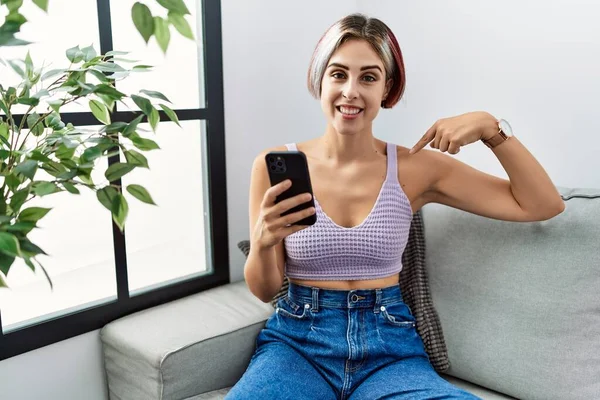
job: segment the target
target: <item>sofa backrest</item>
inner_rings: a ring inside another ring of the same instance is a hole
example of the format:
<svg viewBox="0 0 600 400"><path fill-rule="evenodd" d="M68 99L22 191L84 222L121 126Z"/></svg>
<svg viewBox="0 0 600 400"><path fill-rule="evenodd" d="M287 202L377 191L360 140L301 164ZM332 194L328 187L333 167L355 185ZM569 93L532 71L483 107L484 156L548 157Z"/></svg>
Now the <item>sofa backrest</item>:
<svg viewBox="0 0 600 400"><path fill-rule="evenodd" d="M489 219L437 204L429 204L423 208L427 271L434 305L439 315L447 346L450 364L448 374L521 399L585 399L600 398L600 189L575 189L559 188L566 205L565 211L555 218L540 222L516 223Z"/></svg>

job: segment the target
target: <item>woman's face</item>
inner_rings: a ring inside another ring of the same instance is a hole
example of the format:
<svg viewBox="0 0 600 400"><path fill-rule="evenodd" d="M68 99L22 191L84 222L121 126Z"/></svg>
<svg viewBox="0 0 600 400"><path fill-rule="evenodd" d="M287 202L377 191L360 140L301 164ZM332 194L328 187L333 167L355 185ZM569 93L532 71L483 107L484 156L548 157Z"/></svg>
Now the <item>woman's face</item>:
<svg viewBox="0 0 600 400"><path fill-rule="evenodd" d="M371 130L372 122L378 114L381 104L391 86L392 80L385 81L385 70L382 62L369 43L363 40L348 40L337 49L330 59L326 68L321 85L321 105L330 125L340 134L349 135Z"/></svg>

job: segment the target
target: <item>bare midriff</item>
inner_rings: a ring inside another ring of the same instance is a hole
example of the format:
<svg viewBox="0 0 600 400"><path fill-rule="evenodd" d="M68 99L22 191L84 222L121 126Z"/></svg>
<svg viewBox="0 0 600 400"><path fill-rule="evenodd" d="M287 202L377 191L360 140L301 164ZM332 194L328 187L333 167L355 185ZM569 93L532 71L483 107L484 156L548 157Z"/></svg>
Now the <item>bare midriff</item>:
<svg viewBox="0 0 600 400"><path fill-rule="evenodd" d="M380 289L398 284L399 280L399 274L394 274L394 275L378 279L360 280L325 281L321 280L304 280L292 278L288 278L289 281L299 285L322 288L325 289L346 290L367 289Z"/></svg>

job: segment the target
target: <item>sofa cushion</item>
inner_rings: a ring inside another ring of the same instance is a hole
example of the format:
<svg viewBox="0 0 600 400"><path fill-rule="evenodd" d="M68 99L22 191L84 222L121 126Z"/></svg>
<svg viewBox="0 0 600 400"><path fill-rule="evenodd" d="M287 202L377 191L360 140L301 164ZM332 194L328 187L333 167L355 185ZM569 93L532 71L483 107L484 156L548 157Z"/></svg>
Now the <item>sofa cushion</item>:
<svg viewBox="0 0 600 400"><path fill-rule="evenodd" d="M552 219L540 222L518 223L493 220L437 204L428 204L423 210L427 246L426 257L430 288L442 325L450 359L448 374L518 398L552 400L600 398L600 189L561 189L566 208L563 213Z"/></svg>
<svg viewBox="0 0 600 400"><path fill-rule="evenodd" d="M225 285L136 313L111 322L101 330L105 366L111 400L180 400L235 384L243 374L255 349L255 341L266 320L273 312L272 308L254 297L243 282Z"/></svg>

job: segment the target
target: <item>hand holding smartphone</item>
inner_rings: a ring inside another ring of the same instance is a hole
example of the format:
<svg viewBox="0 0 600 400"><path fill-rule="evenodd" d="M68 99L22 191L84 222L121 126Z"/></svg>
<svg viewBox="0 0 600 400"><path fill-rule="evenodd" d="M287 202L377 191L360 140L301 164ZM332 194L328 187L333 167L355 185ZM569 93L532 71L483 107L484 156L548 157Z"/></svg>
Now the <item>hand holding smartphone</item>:
<svg viewBox="0 0 600 400"><path fill-rule="evenodd" d="M314 199L307 162L305 154L299 151L288 151L286 152L270 152L265 157L271 186L274 186L286 180L291 180L291 187L278 195L275 200L275 205L289 199L294 199L285 203L290 203L290 207L281 213L281 217L299 212L311 207L315 207ZM313 214L296 221L291 222L291 225L312 225L316 223L316 213ZM299 196L307 194L310 194L310 200L298 204Z"/></svg>

